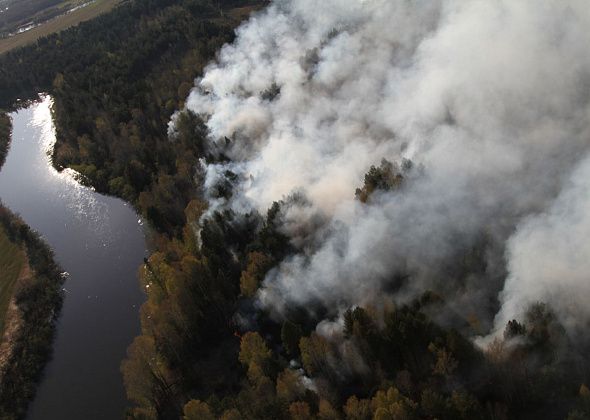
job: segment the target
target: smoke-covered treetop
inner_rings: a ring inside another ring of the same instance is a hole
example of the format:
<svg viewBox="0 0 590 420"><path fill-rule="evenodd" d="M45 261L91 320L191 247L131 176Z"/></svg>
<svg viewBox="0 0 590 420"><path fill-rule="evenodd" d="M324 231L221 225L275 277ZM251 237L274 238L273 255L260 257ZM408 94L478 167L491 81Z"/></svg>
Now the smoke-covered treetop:
<svg viewBox="0 0 590 420"><path fill-rule="evenodd" d="M297 248L269 272L258 295L260 304L280 316L292 305L319 303L334 313L350 305L371 302L386 291L401 302L428 289L435 289L457 304L464 315L476 314L486 326L483 332L501 332L507 320L522 315L528 305L539 300L552 304L569 329L586 324L590 314L580 309L590 294L584 263L590 255L585 239L588 227L586 183L590 148L590 58L588 54L590 13L583 1L537 2L330 0L326 1L288 0L274 2L238 29L236 42L225 46L189 95L186 108L205 118L212 154L222 158L206 164L207 179L216 180L228 170L237 176L231 196L213 204L245 213L251 209L265 211L274 201L282 200L283 231ZM377 170L382 159L399 165L411 161L416 169L402 177L404 188L374 188L369 182L398 184ZM465 268L457 256L477 247L480 268ZM293 194L305 197L303 201L289 201ZM496 328L490 323L498 310Z"/></svg>

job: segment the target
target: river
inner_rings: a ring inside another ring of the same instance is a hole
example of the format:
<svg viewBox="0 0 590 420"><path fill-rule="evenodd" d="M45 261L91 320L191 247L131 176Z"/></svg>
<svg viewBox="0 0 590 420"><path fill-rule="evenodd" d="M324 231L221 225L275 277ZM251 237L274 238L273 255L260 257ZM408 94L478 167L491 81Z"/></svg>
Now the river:
<svg viewBox="0 0 590 420"><path fill-rule="evenodd" d="M147 252L143 224L131 207L120 199L104 196L80 185L68 171L58 173L51 165L47 153L55 143L55 131L50 112L51 99L46 97L41 101L12 114L13 126L12 143L5 163L0 172L0 198L5 205L18 214L47 241L53 250L57 261L69 275L65 283L65 301L58 324L52 359L46 367L35 398L29 408L27 419L122 419L127 402L119 368L127 347L139 332L138 309L144 299L137 282L137 270Z"/></svg>

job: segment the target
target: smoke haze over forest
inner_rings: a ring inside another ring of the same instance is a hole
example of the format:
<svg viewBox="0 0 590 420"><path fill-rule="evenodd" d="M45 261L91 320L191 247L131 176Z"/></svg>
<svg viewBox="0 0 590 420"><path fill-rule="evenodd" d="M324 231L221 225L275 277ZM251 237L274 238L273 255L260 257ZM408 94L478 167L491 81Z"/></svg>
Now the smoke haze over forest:
<svg viewBox="0 0 590 420"><path fill-rule="evenodd" d="M56 170L74 170L95 190L122 198L150 225L149 253L136 271L145 300L138 312L141 330L129 346L120 368L130 406L124 415L130 419L482 420L590 419L590 9L584 0L127 0L110 12L22 49L0 56L0 101L8 113L45 92L51 97L56 142L51 157ZM28 399L19 387L0 386L0 418L3 412L24 413ZM9 154L10 117L0 109L0 142ZM93 376L97 391L83 388L87 396L102 395L102 391L121 393ZM121 412L109 392L96 405ZM80 374L71 363L70 372L48 369L63 378ZM66 293L66 308L78 307ZM113 379L119 381L118 360Z"/></svg>
<svg viewBox="0 0 590 420"><path fill-rule="evenodd" d="M590 292L587 276L590 250L585 241L589 227L587 174L590 169L590 59L588 55L590 12L584 2L438 1L424 2L280 0L239 28L236 43L225 47L189 96L187 108L206 117L211 150L222 150L232 161L208 166L207 178L211 185L228 169L240 175L237 190L227 205L241 211L252 207L263 212L274 202L296 193L306 199L289 201L283 212L284 230L299 249L268 274L259 296L261 304L281 313L285 305L320 301L331 309L369 302L389 290L395 274L408 273L407 279L395 289L395 298L401 300L427 289L437 289L456 302L459 311L473 312L489 323L495 314L480 311L497 309L488 303L499 296L501 307L495 319L500 331L508 320L521 315L527 305L541 300L552 304L570 329L589 322L590 313L583 309ZM396 163L406 158L415 164L402 189L374 195L367 205L355 199L354 191L371 165L378 165L383 158ZM457 253L475 246L484 238L486 269L466 276L460 284L446 268Z"/></svg>

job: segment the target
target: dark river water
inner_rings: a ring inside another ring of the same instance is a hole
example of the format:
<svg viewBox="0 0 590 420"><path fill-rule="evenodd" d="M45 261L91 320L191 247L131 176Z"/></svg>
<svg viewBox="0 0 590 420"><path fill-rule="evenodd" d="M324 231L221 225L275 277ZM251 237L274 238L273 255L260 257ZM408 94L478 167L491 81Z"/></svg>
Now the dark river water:
<svg viewBox="0 0 590 420"><path fill-rule="evenodd" d="M0 198L5 205L20 215L31 227L39 232L55 252L56 260L69 275L65 285L65 302L58 325L52 360L47 365L35 399L29 407L28 419L121 419L127 403L119 368L127 347L139 330L138 309L144 299L137 282L137 270L147 252L142 222L131 207L119 199L104 196L78 184L71 173L58 173L52 168L47 155L56 138L50 112L50 99L46 97L43 101L12 114L13 124L13 138L6 162L0 172Z"/></svg>

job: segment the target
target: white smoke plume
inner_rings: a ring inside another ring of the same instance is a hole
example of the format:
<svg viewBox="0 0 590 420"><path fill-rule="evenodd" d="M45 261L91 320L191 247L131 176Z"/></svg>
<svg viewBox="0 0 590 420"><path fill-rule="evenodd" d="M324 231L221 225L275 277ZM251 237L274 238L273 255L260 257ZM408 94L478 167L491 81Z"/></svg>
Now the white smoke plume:
<svg viewBox="0 0 590 420"><path fill-rule="evenodd" d="M586 155L584 159L580 162L556 199L545 212L531 216L523 221L508 243L509 270L510 274L502 292L502 309L497 316L496 325L502 327L515 316L525 312L529 303L539 301L551 302L552 306L561 316L561 321L570 331L581 332L588 327L590 319L590 307L587 303L590 296L590 210L590 155Z"/></svg>
<svg viewBox="0 0 590 420"><path fill-rule="evenodd" d="M589 197L590 107L590 9L584 0L413 1L397 0L277 0L238 29L236 42L223 48L216 62L210 65L187 100L187 108L205 117L212 146L232 140L224 152L234 162L209 166L210 177L229 169L240 175L240 182L229 205L239 210L254 208L264 213L271 203L295 192L305 196L308 204L285 209L286 233L308 231L304 240L298 238L299 251L270 272L259 295L260 303L279 315L287 305L320 302L334 311L353 304L362 304L384 294L399 273L410 274L396 294L398 300L430 288L438 290L467 312L490 306L501 290L502 307L497 326L520 313L527 303L546 300L570 326L590 319L588 309L572 313L572 307L583 307L590 296L589 279L590 246L584 241L589 225ZM425 169L411 177L402 190L374 195L367 205L355 199L354 191L371 165L378 165L383 158L394 162L406 157ZM445 267L452 260L484 238L488 241L486 269L459 282Z"/></svg>

